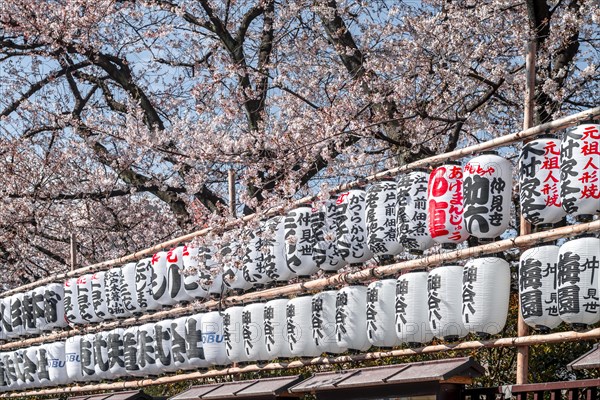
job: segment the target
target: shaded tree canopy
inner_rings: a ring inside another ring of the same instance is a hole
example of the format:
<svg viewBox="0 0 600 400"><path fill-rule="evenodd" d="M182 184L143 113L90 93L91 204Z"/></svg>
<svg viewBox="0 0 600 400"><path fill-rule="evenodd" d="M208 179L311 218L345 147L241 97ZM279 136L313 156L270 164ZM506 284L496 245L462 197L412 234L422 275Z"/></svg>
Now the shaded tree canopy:
<svg viewBox="0 0 600 400"><path fill-rule="evenodd" d="M538 47L536 123L599 104L599 9L596 0L547 0L429 1L424 2L313 0L221 0L6 0L0 4L0 260L6 288L65 269L71 231L78 235L80 263L94 263L141 248L227 216L227 170L236 170L244 212L260 211L278 203L363 174L518 130L521 126L525 44L534 32Z"/></svg>

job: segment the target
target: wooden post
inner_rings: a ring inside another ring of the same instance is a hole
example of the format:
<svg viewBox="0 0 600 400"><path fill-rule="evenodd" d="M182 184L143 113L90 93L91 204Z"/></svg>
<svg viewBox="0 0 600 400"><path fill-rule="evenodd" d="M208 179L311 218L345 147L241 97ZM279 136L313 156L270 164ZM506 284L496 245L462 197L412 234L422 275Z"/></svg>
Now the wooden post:
<svg viewBox="0 0 600 400"><path fill-rule="evenodd" d="M71 233L70 238L70 257L71 271L74 271L77 267L77 249L76 238L75 233Z"/></svg>
<svg viewBox="0 0 600 400"><path fill-rule="evenodd" d="M230 215L234 218L236 218L236 199L235 176L235 171L232 169L228 169L228 181L229 203L229 207Z"/></svg>
<svg viewBox="0 0 600 400"><path fill-rule="evenodd" d="M526 65L526 82L524 108L524 114L523 129L526 130L533 126L535 107L535 74L536 44L535 39L531 39L528 44L527 48ZM528 383L529 358L529 346L517 346L517 360L516 385ZM518 337L529 336L529 328L523 319L519 305L517 333ZM531 225L523 216L521 211L520 220L520 235L527 235L531 233Z"/></svg>

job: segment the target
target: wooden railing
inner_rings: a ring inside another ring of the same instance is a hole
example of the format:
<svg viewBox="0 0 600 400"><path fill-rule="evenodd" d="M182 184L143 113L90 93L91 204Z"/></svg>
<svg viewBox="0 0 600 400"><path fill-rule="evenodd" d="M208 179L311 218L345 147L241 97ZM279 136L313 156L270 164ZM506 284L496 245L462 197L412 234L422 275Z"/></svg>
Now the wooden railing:
<svg viewBox="0 0 600 400"><path fill-rule="evenodd" d="M600 399L600 379L587 379L581 380L530 384L471 389L466 389L461 400L488 400L505 399L528 400L596 400Z"/></svg>

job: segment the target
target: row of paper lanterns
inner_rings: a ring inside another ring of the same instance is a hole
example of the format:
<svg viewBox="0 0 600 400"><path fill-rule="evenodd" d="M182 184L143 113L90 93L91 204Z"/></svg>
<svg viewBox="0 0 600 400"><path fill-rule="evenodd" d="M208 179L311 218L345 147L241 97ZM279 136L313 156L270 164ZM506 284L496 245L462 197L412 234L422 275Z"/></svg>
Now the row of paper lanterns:
<svg viewBox="0 0 600 400"><path fill-rule="evenodd" d="M252 362L294 357L314 357L323 353L336 354L349 350L366 351L372 346L388 348L407 343L412 345L429 342L435 337L450 340L458 339L470 332L485 336L498 333L505 325L508 309L510 274L508 263L494 256L469 260L465 266L442 266L427 272L410 272L395 279L386 279L373 282L367 286L348 286L338 290L326 290L318 294L231 307L221 313L217 311L121 329L74 337L68 340L0 354L0 388L10 390L118 378L126 376L151 376L174 371L243 362Z"/></svg>
<svg viewBox="0 0 600 400"><path fill-rule="evenodd" d="M221 246L179 247L167 252L158 252L154 257L107 271L78 277L64 282L64 308L66 320L75 324L94 323L109 319L126 317L178 303L220 294L228 290L246 290L274 282L286 282L297 276L308 277L319 270L335 271L347 264L361 263L375 256L392 256L404 250L420 252L437 243L452 245L466 240L469 235L490 239L499 236L508 227L512 181L512 168L509 162L496 154L486 153L471 159L464 168L458 163L447 163L430 172L413 171L401 177L399 182L385 181L374 184L366 190L352 190L313 209L307 206L292 210L284 217L274 217L262 223L256 231L247 231L248 240ZM598 125L587 124L568 131L564 140L542 138L525 145L519 161L522 206L525 217L536 222L554 222L561 204L573 215L597 214L600 204L597 179ZM39 333L49 326L40 318L31 318L30 298L39 298L39 293L32 291L21 299L16 295L0 301L0 309L11 310L0 326L0 340ZM558 187L558 200L542 205L534 195L549 194L549 184ZM581 182L581 194L572 200L574 187ZM8 318L15 327L11 330L5 323ZM33 301L34 314L39 302ZM546 212L555 216L546 218Z"/></svg>
<svg viewBox="0 0 600 400"><path fill-rule="evenodd" d="M577 328L585 328L600 322L600 239L591 235L571 239L560 246L551 243L526 250L521 256L519 270L519 293L521 314L525 322L532 327L547 332L557 327L563 322L570 324Z"/></svg>

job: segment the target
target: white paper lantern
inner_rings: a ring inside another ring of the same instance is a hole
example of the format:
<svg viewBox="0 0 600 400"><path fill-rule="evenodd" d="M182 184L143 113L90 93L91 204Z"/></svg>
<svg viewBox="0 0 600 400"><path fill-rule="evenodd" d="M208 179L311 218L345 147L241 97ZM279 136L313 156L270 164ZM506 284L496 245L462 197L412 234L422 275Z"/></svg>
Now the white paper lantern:
<svg viewBox="0 0 600 400"><path fill-rule="evenodd" d="M68 378L66 366L66 347L65 342L54 342L49 344L45 345L48 369L49 379L52 385L63 385L68 383Z"/></svg>
<svg viewBox="0 0 600 400"><path fill-rule="evenodd" d="M157 310L162 308L162 304L155 300L152 287L152 276L153 272L152 265L152 258L147 258L139 261L136 265L136 298L139 308L143 311Z"/></svg>
<svg viewBox="0 0 600 400"><path fill-rule="evenodd" d="M32 300L33 314L35 321L35 325L38 333L42 332L43 330L47 330L46 324L45 307L45 295L44 297L46 286L41 286L31 291L32 295ZM2 335L2 330L0 326L0 338Z"/></svg>
<svg viewBox="0 0 600 400"><path fill-rule="evenodd" d="M463 190L464 202L464 214L466 229L472 235L478 238L487 238L492 239L501 235L508 227L510 216L510 209L512 193L512 166L509 161L493 152L487 152L470 160L464 168Z"/></svg>
<svg viewBox="0 0 600 400"><path fill-rule="evenodd" d="M41 386L40 377L38 374L40 367L40 363L38 351L38 346L34 346L23 350L23 372L25 383L28 388L35 388ZM45 366L42 375L46 382L47 380L47 366Z"/></svg>
<svg viewBox="0 0 600 400"><path fill-rule="evenodd" d="M95 367L95 357L96 353L95 348L95 334L87 334L79 336L80 354L80 366L81 368L79 381L86 382L92 381L96 381L100 379L96 374Z"/></svg>
<svg viewBox="0 0 600 400"><path fill-rule="evenodd" d="M185 288L184 279L182 272L184 268L183 259L183 253L184 247L180 246L170 250L167 254L166 258L168 274L168 288L169 296L176 302L186 302L193 299L194 297L188 294Z"/></svg>
<svg viewBox="0 0 600 400"><path fill-rule="evenodd" d="M105 282L105 292L108 314L112 318L123 318L132 314L125 309L121 295L121 289L123 278L121 268L113 268L105 272L104 280Z"/></svg>
<svg viewBox="0 0 600 400"><path fill-rule="evenodd" d="M122 281L120 293L124 308L130 315L140 315L143 310L139 306L137 298L136 279L136 263L128 263L122 267Z"/></svg>
<svg viewBox="0 0 600 400"><path fill-rule="evenodd" d="M228 289L224 282L223 274L219 274L212 278L211 283L208 290L209 295L214 298L220 298L225 295Z"/></svg>
<svg viewBox="0 0 600 400"><path fill-rule="evenodd" d="M24 350L16 350L11 353L11 357L13 362L16 380L16 389L22 389L28 387L28 383L26 380L24 372L25 367L24 364Z"/></svg>
<svg viewBox="0 0 600 400"><path fill-rule="evenodd" d="M466 336L468 332L465 327L462 321L462 291L463 267L459 266L443 266L431 270L428 277L428 297L429 319L430 327L432 332L435 337L449 341L453 341L459 338Z"/></svg>
<svg viewBox="0 0 600 400"><path fill-rule="evenodd" d="M580 237L569 241L560 246L557 273L557 293L559 314L562 321L571 324L575 329L584 328L600 321L600 295L599 291L600 239L590 236L588 237Z"/></svg>
<svg viewBox="0 0 600 400"><path fill-rule="evenodd" d="M110 371L109 365L108 354L108 348L109 332L105 331L104 332L100 332L94 335L93 343L94 353L94 365L95 375L94 380L109 379L114 378Z"/></svg>
<svg viewBox="0 0 600 400"><path fill-rule="evenodd" d="M266 349L269 359L280 358L288 358L292 356L287 337L286 314L286 308L289 300L285 298L268 301L264 307L264 339Z"/></svg>
<svg viewBox="0 0 600 400"><path fill-rule="evenodd" d="M132 371L128 370L128 373L132 375L153 376L159 375L161 370L157 362L157 356L155 336L154 323L147 323L138 327L137 348L137 360L139 367L139 371Z"/></svg>
<svg viewBox="0 0 600 400"><path fill-rule="evenodd" d="M183 247L182 254L183 264L185 272L183 278L185 290L190 297L197 299L203 299L209 297L208 288L201 284L200 281L203 275L202 271L204 268L200 266L200 261L202 262L203 266L206 261L204 258L200 260L200 253L200 249L198 246L188 245Z"/></svg>
<svg viewBox="0 0 600 400"><path fill-rule="evenodd" d="M600 124L591 124L587 123L566 130L561 146L560 157L560 195L564 210L572 216L586 216L590 217L600 214L600 186L599 182L600 172Z"/></svg>
<svg viewBox="0 0 600 400"><path fill-rule="evenodd" d="M481 338L486 339L491 335L499 334L504 328L508 313L510 290L510 267L507 261L497 257L480 257L468 261L463 270L462 301L462 317L465 328L470 332L475 333Z"/></svg>
<svg viewBox="0 0 600 400"><path fill-rule="evenodd" d="M562 207L559 182L560 178L560 166L559 161L561 141L554 138L539 138L524 144L518 161L519 169L520 204L523 217L533 225L558 223L566 214Z"/></svg>
<svg viewBox="0 0 600 400"><path fill-rule="evenodd" d="M337 235L337 242L340 255L347 263L352 264L365 262L374 255L368 247L367 238L367 229L365 216L366 202L366 192L363 190L350 190L350 191L340 194L336 202L339 209L337 226L338 230Z"/></svg>
<svg viewBox="0 0 600 400"><path fill-rule="evenodd" d="M151 265L152 277L152 291L154 300L159 303L167 306L176 304L177 300L172 296L169 290L169 282L171 278L169 277L170 271L167 264L167 252L163 251L153 254Z"/></svg>
<svg viewBox="0 0 600 400"><path fill-rule="evenodd" d="M284 223L285 233L285 243L287 262L288 267L296 274L302 277L307 277L317 272L319 268L315 260L314 256L315 236L311 225L312 219L312 208L307 206L301 206L290 211L286 214Z"/></svg>
<svg viewBox="0 0 600 400"><path fill-rule="evenodd" d="M424 271L415 271L402 275L397 279L395 313L396 329L396 333L400 342L405 343L412 347L429 342L433 339L433 334L430 330L428 316L428 305L427 285L428 273Z"/></svg>
<svg viewBox="0 0 600 400"><path fill-rule="evenodd" d="M78 277L76 282L77 286L77 300L79 312L84 323L95 322L100 321L100 318L97 318L93 309L92 298L91 277L93 276L89 274Z"/></svg>
<svg viewBox="0 0 600 400"><path fill-rule="evenodd" d="M139 326L133 326L124 330L123 335L123 353L125 370L127 375L134 376L144 376L144 372L142 372L138 361L139 337Z"/></svg>
<svg viewBox="0 0 600 400"><path fill-rule="evenodd" d="M201 323L202 323L202 337L205 360L211 365L226 365L228 361L226 351L223 332L223 316L217 311L213 311L203 315Z"/></svg>
<svg viewBox="0 0 600 400"><path fill-rule="evenodd" d="M312 296L302 296L290 299L286 307L286 321L288 341L292 355L303 357L317 357L320 353L312 337L312 326L311 322L312 312Z"/></svg>
<svg viewBox="0 0 600 400"><path fill-rule="evenodd" d="M25 335L32 335L36 334L40 332L36 325L36 317L34 307L34 294L32 290L27 292L23 293L22 306L22 315Z"/></svg>
<svg viewBox="0 0 600 400"><path fill-rule="evenodd" d="M226 309L223 313L223 334L226 350L228 360L233 363L244 362L248 360L244 347L242 318L243 306L234 306Z"/></svg>
<svg viewBox="0 0 600 400"><path fill-rule="evenodd" d="M367 351L372 345L368 339L366 326L367 326L366 314L367 306L367 287L363 286L346 286L338 291L336 297L336 339L340 347L361 352Z"/></svg>
<svg viewBox="0 0 600 400"><path fill-rule="evenodd" d="M397 189L397 225L398 239L402 246L410 252L416 254L422 254L423 251L431 247L435 243L429 234L428 221L428 208L427 191L429 179L429 173L425 170L415 170L403 175L398 182Z"/></svg>
<svg viewBox="0 0 600 400"><path fill-rule="evenodd" d="M80 315L79 310L77 298L77 287L76 278L69 278L64 283L64 305L65 319L69 322L75 324L79 324L84 322Z"/></svg>
<svg viewBox="0 0 600 400"><path fill-rule="evenodd" d="M91 298L94 315L96 316L96 319L101 320L110 319L114 316L109 315L108 308L107 296L105 284L106 276L106 272L102 271L93 274L91 278L91 286L92 294Z"/></svg>
<svg viewBox="0 0 600 400"><path fill-rule="evenodd" d="M522 253L520 258L519 275L519 289L520 311L524 321L530 326L545 333L559 326L562 321L559 316L558 307L556 282L559 247L555 245L549 244L528 249Z"/></svg>
<svg viewBox="0 0 600 400"><path fill-rule="evenodd" d="M264 241L265 257L264 261L267 276L273 281L278 282L285 282L297 276L288 266L286 254L285 227L285 218L281 216L270 218L265 224Z"/></svg>
<svg viewBox="0 0 600 400"><path fill-rule="evenodd" d="M51 375L51 362L49 358L49 353L48 349L51 344L43 344L37 347L38 365L37 375L40 382L39 387L45 387L52 386L60 384L52 380ZM66 373L63 366L63 371L66 378ZM64 360L64 346L63 348L63 362Z"/></svg>
<svg viewBox="0 0 600 400"><path fill-rule="evenodd" d="M465 241L469 236L467 231L464 217L463 200L463 170L459 162L449 162L432 171L428 185L428 225L430 234L435 242L440 243L449 248L453 247L458 243Z"/></svg>
<svg viewBox="0 0 600 400"><path fill-rule="evenodd" d="M127 376L127 372L125 367L124 350L124 336L125 330L122 328L117 328L108 332L107 343L107 351L109 371L111 375L111 379Z"/></svg>
<svg viewBox="0 0 600 400"><path fill-rule="evenodd" d="M264 361L269 359L269 355L266 349L264 329L264 303L253 303L244 307L242 311L242 334L244 349L244 351L249 361Z"/></svg>
<svg viewBox="0 0 600 400"><path fill-rule="evenodd" d="M341 353L347 350L345 347L341 347L337 341L336 336L336 302L337 290L329 290L312 295L312 335L319 352L323 352L333 354Z"/></svg>
<svg viewBox="0 0 600 400"><path fill-rule="evenodd" d="M5 371L5 375L6 381L10 390L16 390L20 389L20 385L18 381L16 368L15 365L15 360L13 356L13 352L8 352L1 355L3 360Z"/></svg>
<svg viewBox="0 0 600 400"><path fill-rule="evenodd" d="M57 283L53 283L44 287L44 314L46 322L44 327L42 329L45 331L51 331L56 328L62 328L67 326L67 322L65 318L64 301L64 285Z"/></svg>
<svg viewBox="0 0 600 400"><path fill-rule="evenodd" d="M395 309L396 279L385 279L373 282L368 286L367 295L366 321L368 338L372 345L380 347L385 347L389 348L401 344L395 332Z"/></svg>
<svg viewBox="0 0 600 400"><path fill-rule="evenodd" d="M0 340L5 340L13 337L12 330L11 318L10 309L10 303L9 298L0 298Z"/></svg>
<svg viewBox="0 0 600 400"><path fill-rule="evenodd" d="M186 340L187 363L189 364L190 368L204 368L210 365L204 354L203 342L202 321L204 314L195 314L186 318L186 329L185 330Z"/></svg>
<svg viewBox="0 0 600 400"><path fill-rule="evenodd" d="M232 240L223 244L219 250L221 260L223 267L223 274L224 282L228 289L238 294L253 287L252 284L244 279L243 266L243 249L237 241Z"/></svg>
<svg viewBox="0 0 600 400"><path fill-rule="evenodd" d="M11 381L9 375L7 362L5 361L6 357L5 353L0 353L0 392L5 392L11 390Z"/></svg>
<svg viewBox="0 0 600 400"><path fill-rule="evenodd" d="M397 236L397 209L397 184L393 181L383 181L373 184L368 188L366 196L366 211L367 241L369 248L375 255L382 256L393 256L398 254L403 250Z"/></svg>
<svg viewBox="0 0 600 400"><path fill-rule="evenodd" d="M65 368L67 376L68 382L80 382L84 381L84 376L82 368L81 357L81 336L77 335L66 339L65 344ZM93 363L92 366L93 369Z"/></svg>
<svg viewBox="0 0 600 400"><path fill-rule="evenodd" d="M333 272L337 271L347 264L340 254L338 247L337 239L339 212L340 211L336 203L336 199L328 199L313 209L312 220L312 226L315 243L313 256L315 261L320 269L329 272Z"/></svg>
<svg viewBox="0 0 600 400"><path fill-rule="evenodd" d="M155 347L156 353L156 365L163 371L167 372L178 371L173 361L171 349L172 345L172 337L171 326L172 320L167 319L159 322L154 325L154 337L156 345Z"/></svg>
<svg viewBox="0 0 600 400"><path fill-rule="evenodd" d="M11 296L10 299L11 322L13 333L17 337L21 337L25 336L25 317L23 313L23 305L24 293L19 293Z"/></svg>
<svg viewBox="0 0 600 400"><path fill-rule="evenodd" d="M248 238L244 247L245 251L243 261L243 265L244 279L249 282L255 287L260 287L273 280L267 275L266 266L266 244L263 238L265 227L262 221L256 230L250 230L246 232Z"/></svg>

